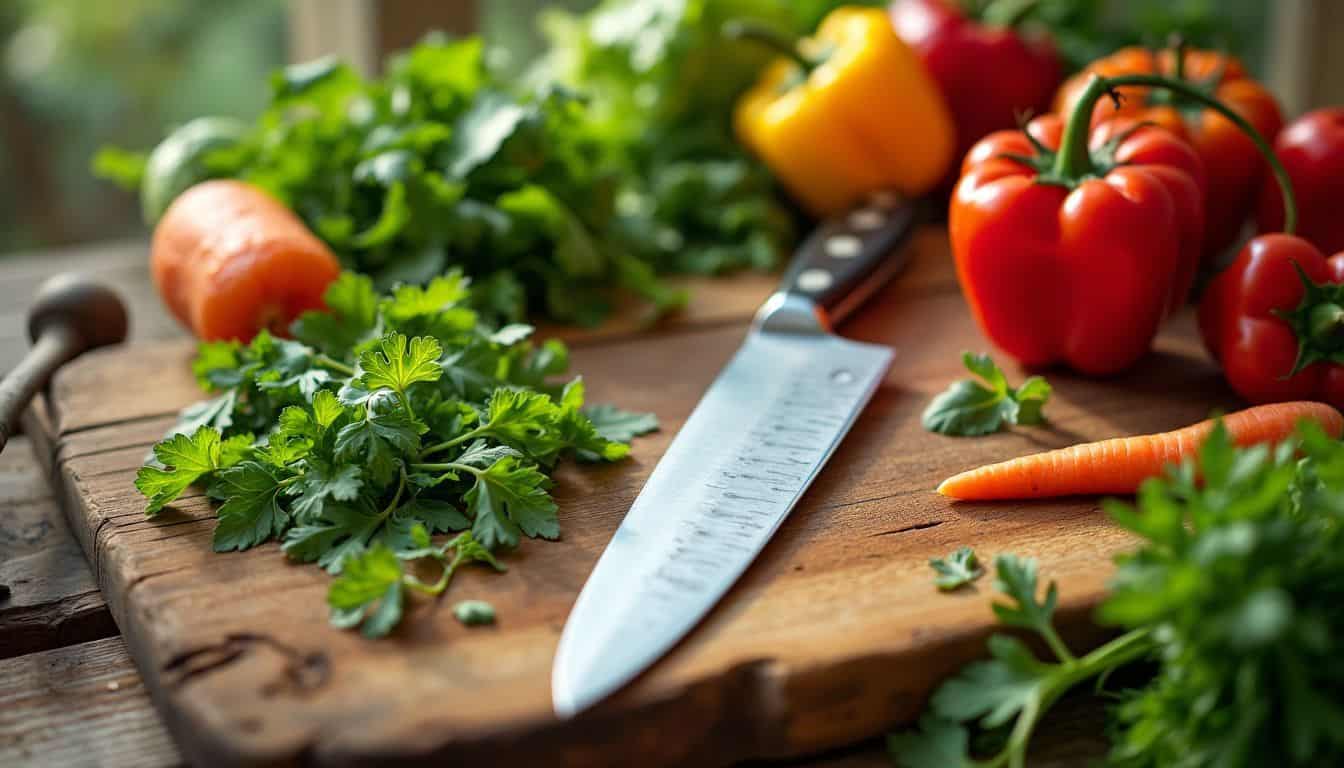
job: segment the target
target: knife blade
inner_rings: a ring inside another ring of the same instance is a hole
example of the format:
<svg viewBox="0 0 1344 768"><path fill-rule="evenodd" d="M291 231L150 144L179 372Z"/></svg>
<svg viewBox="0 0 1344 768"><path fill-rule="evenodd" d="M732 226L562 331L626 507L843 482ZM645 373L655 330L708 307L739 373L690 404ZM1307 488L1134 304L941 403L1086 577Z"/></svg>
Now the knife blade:
<svg viewBox="0 0 1344 768"><path fill-rule="evenodd" d="M665 654L708 613L752 562L822 468L883 379L895 353L890 348L843 339L829 331L905 265L909 254L902 247L916 226L917 208L894 193L881 193L844 216L824 223L803 243L773 296L759 310L742 346L712 384L660 460L586 582L563 629L552 671L553 710L561 717L573 716L618 690Z"/></svg>

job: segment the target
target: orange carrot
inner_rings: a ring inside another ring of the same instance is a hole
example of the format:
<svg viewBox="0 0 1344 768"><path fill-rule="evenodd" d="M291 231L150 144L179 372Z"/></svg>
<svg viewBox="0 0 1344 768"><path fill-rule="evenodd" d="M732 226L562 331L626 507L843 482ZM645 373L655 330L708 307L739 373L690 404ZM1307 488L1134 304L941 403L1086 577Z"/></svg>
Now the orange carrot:
<svg viewBox="0 0 1344 768"><path fill-rule="evenodd" d="M323 292L341 271L337 259L291 210L256 186L232 180L215 180L198 184L180 195L169 207L155 228L151 249L151 272L158 290L173 314L199 338L249 340L263 327L284 336L289 323L304 310L321 308Z"/></svg>
<svg viewBox="0 0 1344 768"><path fill-rule="evenodd" d="M1165 466L1195 455L1216 423L1213 418L1178 430L1158 434L1115 438L1021 457L964 472L945 480L937 489L940 494L961 500L1029 499L1073 495L1128 494L1136 492L1143 480L1161 473ZM1240 446L1278 442L1288 437L1300 421L1313 420L1335 439L1344 433L1344 417L1328 404L1300 401L1256 406L1221 417L1233 441Z"/></svg>

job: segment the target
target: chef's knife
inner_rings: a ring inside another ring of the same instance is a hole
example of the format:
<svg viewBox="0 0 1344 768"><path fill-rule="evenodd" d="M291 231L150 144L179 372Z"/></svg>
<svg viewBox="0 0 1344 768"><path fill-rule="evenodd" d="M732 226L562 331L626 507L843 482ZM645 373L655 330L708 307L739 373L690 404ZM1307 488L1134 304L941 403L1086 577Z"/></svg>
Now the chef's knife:
<svg viewBox="0 0 1344 768"><path fill-rule="evenodd" d="M804 242L777 290L760 309L742 346L709 388L652 473L585 584L563 630L553 668L552 693L555 712L565 718L591 706L626 684L670 649L697 624L748 567L823 466L883 378L895 353L889 348L846 340L829 330L909 261L904 244L915 227L916 207L893 193L881 193L845 216L826 222Z"/></svg>

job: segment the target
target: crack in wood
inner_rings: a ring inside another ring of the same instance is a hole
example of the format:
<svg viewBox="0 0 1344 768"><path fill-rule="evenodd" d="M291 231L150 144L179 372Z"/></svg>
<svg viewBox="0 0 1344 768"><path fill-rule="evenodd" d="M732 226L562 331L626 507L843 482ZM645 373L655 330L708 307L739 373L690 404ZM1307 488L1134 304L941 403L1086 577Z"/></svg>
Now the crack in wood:
<svg viewBox="0 0 1344 768"><path fill-rule="evenodd" d="M124 588L124 594L128 595L139 586L151 579L184 571L193 570L194 566L181 566L183 567L173 568L135 576L126 582Z"/></svg>
<svg viewBox="0 0 1344 768"><path fill-rule="evenodd" d="M179 689L190 681L226 668L257 649L268 649L280 655L285 661L280 679L266 681L259 691L267 699L286 692L309 693L325 686L330 677L330 660L324 651L305 652L264 633L230 633L222 641L178 653L163 664L161 670L168 686Z"/></svg>
<svg viewBox="0 0 1344 768"><path fill-rule="evenodd" d="M870 535L870 537L878 537L899 534L914 531L930 529L943 524L946 520L938 520L910 525L895 529L884 531Z"/></svg>
<svg viewBox="0 0 1344 768"><path fill-rule="evenodd" d="M29 605L0 607L0 636L5 639L0 645L0 660L51 648L75 644L118 635L118 630L99 591L95 590L64 597L57 601Z"/></svg>
<svg viewBox="0 0 1344 768"><path fill-rule="evenodd" d="M86 555L91 554L93 575L96 583L101 590L104 587L103 574L101 566L101 561L102 549L100 545L100 538L104 527L108 525L112 520L105 518L98 522L90 539L90 543L91 553L86 551Z"/></svg>

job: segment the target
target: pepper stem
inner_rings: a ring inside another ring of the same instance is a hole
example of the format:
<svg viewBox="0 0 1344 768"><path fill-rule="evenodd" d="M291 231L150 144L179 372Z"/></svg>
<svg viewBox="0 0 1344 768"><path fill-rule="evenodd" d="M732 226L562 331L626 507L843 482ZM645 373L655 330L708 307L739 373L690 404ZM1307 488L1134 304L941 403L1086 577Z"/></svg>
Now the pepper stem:
<svg viewBox="0 0 1344 768"><path fill-rule="evenodd" d="M1313 342L1323 348L1331 349L1338 348L1344 339L1344 307L1334 303L1328 302L1313 307L1308 318L1309 335Z"/></svg>
<svg viewBox="0 0 1344 768"><path fill-rule="evenodd" d="M1096 103L1103 95L1114 92L1116 88L1134 86L1166 89L1217 112L1235 125L1252 141L1270 166L1282 193L1285 214L1283 232L1291 235L1295 231L1297 219L1297 207L1291 181L1286 171L1266 140L1247 120L1215 98L1182 81L1158 75L1135 74L1108 78L1096 76L1089 82L1069 116L1053 172L1058 177L1068 180L1076 180L1094 170L1089 156L1087 143L1091 118Z"/></svg>
<svg viewBox="0 0 1344 768"><path fill-rule="evenodd" d="M763 23L747 20L733 20L725 23L721 29L721 34L726 38L757 43L789 59L802 69L804 75L809 74L819 63L806 55L799 48L798 41Z"/></svg>
<svg viewBox="0 0 1344 768"><path fill-rule="evenodd" d="M1183 36L1178 33L1174 33L1170 39L1169 46L1174 56L1173 77L1178 80L1184 80L1185 65L1186 42Z"/></svg>
<svg viewBox="0 0 1344 768"><path fill-rule="evenodd" d="M1112 89L1107 80L1095 75L1088 83L1069 114L1055 159L1052 175L1062 180L1075 181L1095 172L1089 148L1089 139L1092 115L1097 101Z"/></svg>

